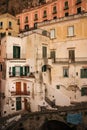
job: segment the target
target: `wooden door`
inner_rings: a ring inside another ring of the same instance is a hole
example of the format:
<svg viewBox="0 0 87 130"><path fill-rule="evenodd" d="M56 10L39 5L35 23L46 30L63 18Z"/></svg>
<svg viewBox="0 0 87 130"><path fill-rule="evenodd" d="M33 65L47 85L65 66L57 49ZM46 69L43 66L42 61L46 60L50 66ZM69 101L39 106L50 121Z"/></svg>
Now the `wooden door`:
<svg viewBox="0 0 87 130"><path fill-rule="evenodd" d="M21 94L21 82L16 82L16 94Z"/></svg>

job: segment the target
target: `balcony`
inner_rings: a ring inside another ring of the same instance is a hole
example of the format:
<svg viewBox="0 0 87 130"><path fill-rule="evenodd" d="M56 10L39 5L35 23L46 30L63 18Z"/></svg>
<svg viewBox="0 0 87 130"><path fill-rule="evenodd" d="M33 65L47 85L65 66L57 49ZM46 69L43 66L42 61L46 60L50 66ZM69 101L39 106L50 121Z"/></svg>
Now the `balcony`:
<svg viewBox="0 0 87 130"><path fill-rule="evenodd" d="M25 55L26 57L25 53L19 54L21 55L15 58L13 57L13 53L7 53L5 58L8 59L13 59L18 60L16 59L20 60L18 59L22 60L20 59L25 59Z"/></svg>
<svg viewBox="0 0 87 130"><path fill-rule="evenodd" d="M25 91L11 91L11 96L21 95L25 95L29 96L30 94L30 92L28 91L23 92Z"/></svg>
<svg viewBox="0 0 87 130"><path fill-rule="evenodd" d="M55 58L55 63L76 63L80 64L81 63L82 64L87 63L87 57L77 57L73 60L68 58Z"/></svg>
<svg viewBox="0 0 87 130"><path fill-rule="evenodd" d="M16 73L12 72L9 72L9 76L10 78L14 77L18 77L25 78L23 77L30 78L34 78L36 77L32 74L34 73L26 73L14 72Z"/></svg>

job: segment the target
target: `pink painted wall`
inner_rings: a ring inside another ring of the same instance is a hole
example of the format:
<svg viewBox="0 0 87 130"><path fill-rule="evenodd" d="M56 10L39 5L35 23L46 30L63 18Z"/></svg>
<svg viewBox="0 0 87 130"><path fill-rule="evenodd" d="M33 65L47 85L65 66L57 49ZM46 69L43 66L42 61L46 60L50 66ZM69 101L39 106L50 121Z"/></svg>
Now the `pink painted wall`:
<svg viewBox="0 0 87 130"><path fill-rule="evenodd" d="M77 4L76 3L77 0L54 0L55 1L49 0L50 2L45 3L47 4L42 5L29 9L23 11L23 13L19 14L16 16L18 20L19 18L20 20L20 29L23 30L25 25L27 25L25 24L29 25L29 28L33 28L34 27L34 23L41 22L43 22L45 20L50 20L54 18L55 17L59 18L64 17L65 17L65 13L69 13L69 15L72 15L77 13L77 8L81 7L81 11L82 10L84 9L86 13L87 9L87 5L86 0L81 0L81 3ZM68 1L68 7L69 7L68 9L64 9L64 3L67 1ZM57 10L57 13L53 14L52 11L53 13L53 6L56 6ZM47 12L47 17L45 18L43 18L43 11L46 10ZM38 20L35 21L34 18L35 13L39 14L38 15ZM26 16L28 16L29 22L27 23L24 22Z"/></svg>

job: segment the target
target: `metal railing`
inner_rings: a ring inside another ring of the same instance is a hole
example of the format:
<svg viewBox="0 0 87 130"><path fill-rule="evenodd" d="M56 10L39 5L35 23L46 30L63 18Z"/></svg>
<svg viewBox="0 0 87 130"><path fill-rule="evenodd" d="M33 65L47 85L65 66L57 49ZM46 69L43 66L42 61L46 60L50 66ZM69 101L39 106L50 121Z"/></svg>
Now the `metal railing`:
<svg viewBox="0 0 87 130"><path fill-rule="evenodd" d="M11 95L30 95L30 92L26 91L11 91Z"/></svg>
<svg viewBox="0 0 87 130"><path fill-rule="evenodd" d="M7 53L5 58L10 59L25 59L25 55L26 57L25 53L20 54L20 56L15 56L14 58L13 53Z"/></svg>

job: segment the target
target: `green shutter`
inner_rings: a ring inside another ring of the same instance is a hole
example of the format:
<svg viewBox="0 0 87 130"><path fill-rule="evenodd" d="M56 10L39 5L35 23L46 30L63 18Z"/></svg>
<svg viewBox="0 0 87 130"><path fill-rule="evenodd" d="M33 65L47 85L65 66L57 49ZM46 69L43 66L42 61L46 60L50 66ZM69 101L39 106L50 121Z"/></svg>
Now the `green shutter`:
<svg viewBox="0 0 87 130"><path fill-rule="evenodd" d="M84 69L81 69L80 72L80 77L83 78L84 78Z"/></svg>
<svg viewBox="0 0 87 130"><path fill-rule="evenodd" d="M16 46L13 46L13 58L16 58Z"/></svg>
<svg viewBox="0 0 87 130"><path fill-rule="evenodd" d="M85 78L87 78L87 68L85 71Z"/></svg>
<svg viewBox="0 0 87 130"><path fill-rule="evenodd" d="M15 75L15 67L12 67L12 73L14 77Z"/></svg>
<svg viewBox="0 0 87 130"><path fill-rule="evenodd" d="M20 47L16 46L13 46L13 58L20 58Z"/></svg>
<svg viewBox="0 0 87 130"><path fill-rule="evenodd" d="M84 96L85 94L85 88L81 88L81 96Z"/></svg>
<svg viewBox="0 0 87 130"><path fill-rule="evenodd" d="M21 110L21 97L17 97L16 100L16 110Z"/></svg>
<svg viewBox="0 0 87 130"><path fill-rule="evenodd" d="M23 67L20 67L20 76L23 76Z"/></svg>

